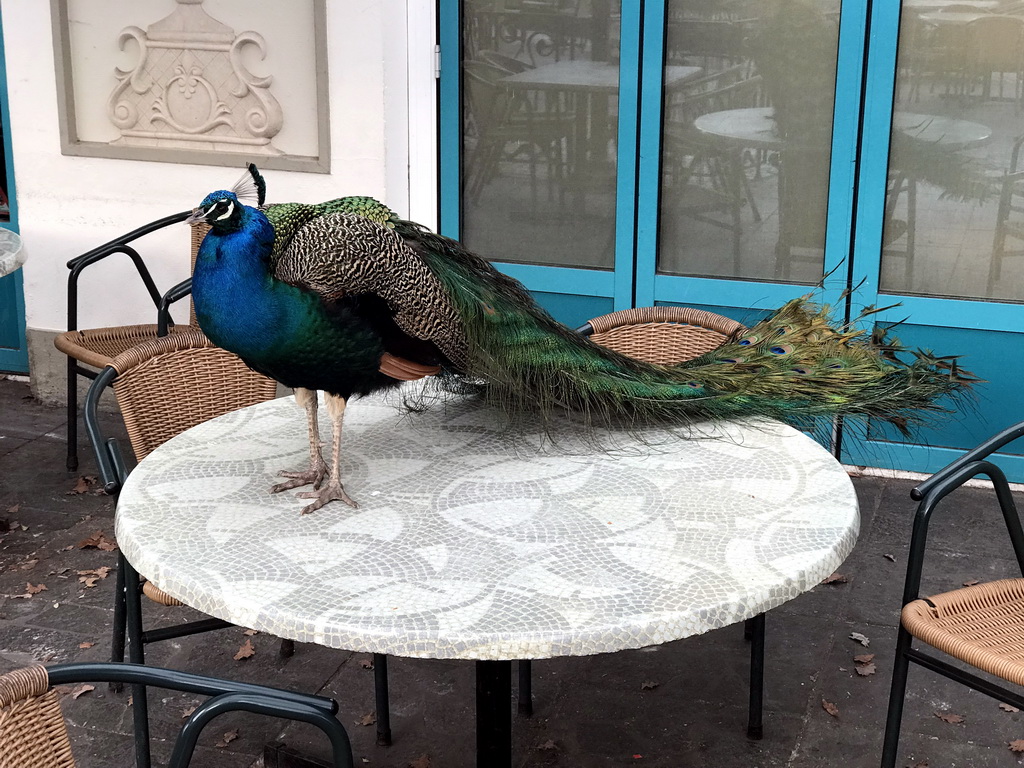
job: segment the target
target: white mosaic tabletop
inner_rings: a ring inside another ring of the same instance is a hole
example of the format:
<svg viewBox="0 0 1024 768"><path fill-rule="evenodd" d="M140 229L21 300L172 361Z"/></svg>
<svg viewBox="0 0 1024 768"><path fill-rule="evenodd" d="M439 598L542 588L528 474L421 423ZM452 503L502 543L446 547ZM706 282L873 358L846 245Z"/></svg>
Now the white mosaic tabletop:
<svg viewBox="0 0 1024 768"><path fill-rule="evenodd" d="M663 643L744 620L802 594L832 572L854 547L860 523L855 492L845 471L827 452L800 432L774 423L724 424L714 439L668 440L650 447L622 437L612 452L537 450L534 440L507 441L492 426L495 415L472 403L436 404L423 413L408 413L395 396L352 401L345 418L343 478L358 510L337 502L304 517L294 491L268 494L280 468L303 469L308 459L305 417L290 398L263 403L207 422L172 439L139 464L119 496L116 539L130 562L165 591L207 614L281 637L345 649L421 658L519 659L592 654Z"/></svg>

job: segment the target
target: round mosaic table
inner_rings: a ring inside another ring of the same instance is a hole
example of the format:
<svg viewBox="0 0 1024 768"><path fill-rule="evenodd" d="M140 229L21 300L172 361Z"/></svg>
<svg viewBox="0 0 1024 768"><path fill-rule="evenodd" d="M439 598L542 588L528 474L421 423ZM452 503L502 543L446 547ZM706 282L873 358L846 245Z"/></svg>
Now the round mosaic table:
<svg viewBox="0 0 1024 768"><path fill-rule="evenodd" d="M204 613L280 637L344 649L412 657L495 661L595 654L659 644L746 620L799 595L833 572L855 545L859 523L856 495L847 474L829 453L797 430L770 422L726 423L684 441L653 432L643 441L612 435L604 452L562 437L557 449L546 450L540 437L508 438L489 409L470 402L438 403L420 413L408 412L394 395L354 401L346 412L342 477L358 509L337 502L304 517L294 492L267 493L279 469L304 469L308 454L305 418L290 398L251 406L190 429L158 448L133 470L117 501L116 538L130 564L165 591Z"/></svg>

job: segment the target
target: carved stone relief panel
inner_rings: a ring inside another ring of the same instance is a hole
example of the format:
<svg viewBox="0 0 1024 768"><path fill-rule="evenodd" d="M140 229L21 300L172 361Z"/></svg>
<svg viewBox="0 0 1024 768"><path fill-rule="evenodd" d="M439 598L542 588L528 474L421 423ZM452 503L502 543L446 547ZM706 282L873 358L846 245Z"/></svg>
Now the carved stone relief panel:
<svg viewBox="0 0 1024 768"><path fill-rule="evenodd" d="M150 0L103 0L52 0L58 45L58 76L62 99L62 140L64 153L233 165L243 157L257 159L262 167L327 172L328 157L326 65L323 0L256 4L242 0ZM124 13L110 14L113 5L123 6Z"/></svg>

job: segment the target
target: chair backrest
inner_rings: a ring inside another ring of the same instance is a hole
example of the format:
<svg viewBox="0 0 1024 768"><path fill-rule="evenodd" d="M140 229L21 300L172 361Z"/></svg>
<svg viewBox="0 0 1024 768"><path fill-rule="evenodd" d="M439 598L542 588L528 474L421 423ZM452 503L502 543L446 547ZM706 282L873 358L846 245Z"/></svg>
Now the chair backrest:
<svg viewBox="0 0 1024 768"><path fill-rule="evenodd" d="M0 676L0 766L23 766L35 768L74 768L75 764L57 693L50 688L46 668L39 666L15 670Z"/></svg>
<svg viewBox="0 0 1024 768"><path fill-rule="evenodd" d="M233 410L274 398L276 391L276 382L251 370L235 355L215 346L200 330L189 329L143 343L115 357L110 365L118 372L113 386L136 457L139 461L168 439L193 426Z"/></svg>
<svg viewBox="0 0 1024 768"><path fill-rule="evenodd" d="M593 331L589 337L594 342L628 356L645 362L666 365L678 364L693 359L714 349L745 331L746 327L736 321L707 311L684 307L656 306L628 309L591 319L588 324Z"/></svg>
<svg viewBox="0 0 1024 768"><path fill-rule="evenodd" d="M982 72L1010 72L1021 73L1024 68L1024 18L1013 16L992 14L979 17L966 25L969 51L968 56L969 65Z"/></svg>

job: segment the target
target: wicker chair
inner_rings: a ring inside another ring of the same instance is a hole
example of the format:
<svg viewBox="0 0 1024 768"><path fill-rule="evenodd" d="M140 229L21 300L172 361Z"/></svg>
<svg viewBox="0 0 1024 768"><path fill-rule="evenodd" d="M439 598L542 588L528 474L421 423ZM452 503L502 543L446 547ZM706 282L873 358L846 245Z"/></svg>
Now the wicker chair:
<svg viewBox="0 0 1024 768"><path fill-rule="evenodd" d="M353 764L349 739L345 730L335 716L338 706L334 700L262 686L223 680L133 664L96 664L80 663L47 667L37 666L19 669L0 676L0 764L6 768L74 768L75 764L58 694L51 686L84 682L126 682L138 686L152 686L212 697L195 709L182 728L173 749L168 768L182 768L190 764L199 735L212 719L226 711L239 710L309 723L323 731L330 740L334 767L350 768ZM136 757L143 745L136 731Z"/></svg>
<svg viewBox="0 0 1024 768"><path fill-rule="evenodd" d="M988 458L991 454L1024 435L1024 421L992 437L936 473L912 490L911 497L920 502L914 520L897 642L881 764L882 768L893 768L896 761L909 664L913 662L1015 707L1024 709L1024 695L956 666L941 658L913 647L914 638L956 659L1004 681L1024 687L1024 578L1013 578L972 585L928 597L919 597L925 545L930 519L940 501L971 478L983 474L992 480L996 500L1003 516L1018 565L1024 575L1024 533L1005 474Z"/></svg>
<svg viewBox="0 0 1024 768"><path fill-rule="evenodd" d="M68 331L57 336L54 341L56 348L67 355L67 469L74 472L78 466L78 376L95 379L97 369L104 369L117 354L146 341L175 331L169 312L170 306L190 293L191 279L181 282L161 296L140 254L130 243L165 227L182 222L192 213L185 211L145 225L68 261ZM78 280L82 270L114 254L124 254L131 259L157 310L157 323L78 330ZM193 267L200 242L209 228L205 225L192 228L191 235L191 262ZM196 327L194 315L190 319L190 327Z"/></svg>
<svg viewBox="0 0 1024 768"><path fill-rule="evenodd" d="M276 382L249 369L237 356L215 346L199 330L188 329L142 343L116 355L95 379L87 395L84 411L86 429L94 449L104 490L116 496L128 474L116 439L106 440L98 427L97 406L100 394L112 383L137 461L142 459L168 439L193 426L227 412L275 397ZM140 591L154 601L167 606L183 605L148 581L140 586L139 575L119 553L111 658L115 663L124 659L126 633L131 661L144 663L144 644L233 626L227 622L212 618L143 632ZM138 732L147 732L147 714L144 692L135 696L134 713ZM282 640L282 654L291 655L293 643Z"/></svg>
<svg viewBox="0 0 1024 768"><path fill-rule="evenodd" d="M714 349L747 328L736 321L707 311L683 307L655 306L628 309L594 318L577 330L596 343L631 357L647 362L668 365L684 362Z"/></svg>

